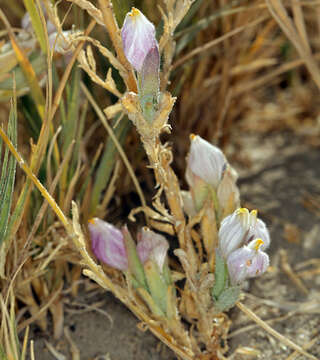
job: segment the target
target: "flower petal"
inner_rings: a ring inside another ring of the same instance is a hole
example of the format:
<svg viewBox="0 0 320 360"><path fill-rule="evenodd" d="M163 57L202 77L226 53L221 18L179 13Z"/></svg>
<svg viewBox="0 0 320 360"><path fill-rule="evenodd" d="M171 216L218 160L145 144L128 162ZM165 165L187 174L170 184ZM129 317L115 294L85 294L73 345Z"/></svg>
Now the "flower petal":
<svg viewBox="0 0 320 360"><path fill-rule="evenodd" d="M126 15L123 26L121 32L122 39L123 43L124 52L128 60L133 67L140 73L144 60L151 48L157 46L157 42L155 36L155 28L153 24L136 8L132 8L132 11Z"/></svg>
<svg viewBox="0 0 320 360"><path fill-rule="evenodd" d="M139 235L140 240L137 245L137 251L140 259L143 264L150 259L156 262L158 266L160 271L162 271L165 261L169 247L167 240L163 236L152 231L145 227L141 231Z"/></svg>
<svg viewBox="0 0 320 360"><path fill-rule="evenodd" d="M127 270L128 266L128 262L126 250L124 242L123 236L120 230L115 227L111 224L97 218L94 218L89 221L88 227L90 232L92 244L92 250L96 257L103 262L112 267L123 271Z"/></svg>
<svg viewBox="0 0 320 360"><path fill-rule="evenodd" d="M221 150L203 139L199 136L191 135L191 143L190 152L188 156L187 163L187 174L190 170L191 173L199 177L208 184L213 186L216 189L221 180L227 163L224 155Z"/></svg>
<svg viewBox="0 0 320 360"><path fill-rule="evenodd" d="M219 233L219 248L224 259L225 259L234 251L244 245L245 236L248 230L246 224L247 220L245 219L249 214L248 210L244 208L240 208L235 211L230 215L223 219L220 226Z"/></svg>
<svg viewBox="0 0 320 360"><path fill-rule="evenodd" d="M269 258L267 254L262 251L254 249L248 246L245 246L239 249L238 249L231 253L227 260L227 264L231 283L233 285L238 285L242 283L246 279L258 276L262 274L267 270L269 263ZM255 243L258 240L254 240Z"/></svg>

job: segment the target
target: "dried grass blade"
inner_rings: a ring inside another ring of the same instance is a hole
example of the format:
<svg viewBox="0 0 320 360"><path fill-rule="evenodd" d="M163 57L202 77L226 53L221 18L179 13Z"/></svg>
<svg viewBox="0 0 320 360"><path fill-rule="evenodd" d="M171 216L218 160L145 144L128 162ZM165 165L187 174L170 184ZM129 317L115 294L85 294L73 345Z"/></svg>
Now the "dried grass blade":
<svg viewBox="0 0 320 360"><path fill-rule="evenodd" d="M300 1L295 0L291 0L291 5L293 13L294 19L295 24L301 39L303 42L305 47L311 55L311 50L308 39L308 35L306 29L305 23L302 10Z"/></svg>
<svg viewBox="0 0 320 360"><path fill-rule="evenodd" d="M6 145L17 161L28 177L34 184L36 186L43 196L49 203L52 208L67 230L71 230L70 225L68 220L55 201L38 179L34 174L30 168L18 152L11 141L0 126L0 136L4 141Z"/></svg>
<svg viewBox="0 0 320 360"><path fill-rule="evenodd" d="M320 72L317 64L313 56L304 45L304 43L298 34L294 27L293 23L289 17L287 12L280 0L266 0L269 10L272 15L282 30L295 47L300 56L303 60L314 81L320 90Z"/></svg>
<svg viewBox="0 0 320 360"><path fill-rule="evenodd" d="M99 24L103 26L105 26L103 20L102 14L100 10L95 7L92 3L86 0L66 0L73 3L77 5L84 10L87 11L90 16Z"/></svg>
<svg viewBox="0 0 320 360"><path fill-rule="evenodd" d="M23 50L19 45L11 27L6 17L0 8L0 16L6 27L9 35L13 50L14 50L17 57L19 63L28 82L31 92L31 94L34 100L41 118L44 119L45 111L45 99L43 93L41 89L35 72L29 60Z"/></svg>
<svg viewBox="0 0 320 360"><path fill-rule="evenodd" d="M23 341L22 349L21 354L21 360L25 360L26 356L27 347L29 334L29 327L27 327L25 333Z"/></svg>
<svg viewBox="0 0 320 360"><path fill-rule="evenodd" d="M275 330L271 327L264 321L258 317L255 313L239 301L236 305L239 309L245 313L249 318L255 322L266 331L277 339L281 342L289 347L290 347L308 358L308 359L317 360L317 358L307 352L301 347Z"/></svg>

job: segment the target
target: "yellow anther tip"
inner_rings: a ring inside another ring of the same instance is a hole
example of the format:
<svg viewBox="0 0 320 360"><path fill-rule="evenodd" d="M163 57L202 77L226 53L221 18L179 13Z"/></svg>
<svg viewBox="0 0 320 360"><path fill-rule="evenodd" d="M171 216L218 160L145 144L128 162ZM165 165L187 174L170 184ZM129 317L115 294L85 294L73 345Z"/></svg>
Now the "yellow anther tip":
<svg viewBox="0 0 320 360"><path fill-rule="evenodd" d="M239 214L244 214L248 213L248 210L245 208L239 208L238 211Z"/></svg>
<svg viewBox="0 0 320 360"><path fill-rule="evenodd" d="M190 140L193 141L196 139L197 135L193 134L190 134Z"/></svg>
<svg viewBox="0 0 320 360"><path fill-rule="evenodd" d="M252 210L251 213L252 215L257 216L258 212L258 210L254 209L256 210Z"/></svg>
<svg viewBox="0 0 320 360"><path fill-rule="evenodd" d="M255 250L258 250L264 243L265 242L261 239L257 239L255 245Z"/></svg>
<svg viewBox="0 0 320 360"><path fill-rule="evenodd" d="M88 223L92 224L96 223L95 222L94 218L92 218L88 220Z"/></svg>
<svg viewBox="0 0 320 360"><path fill-rule="evenodd" d="M140 11L136 8L134 6L129 14L131 17L135 17L139 15L140 15Z"/></svg>

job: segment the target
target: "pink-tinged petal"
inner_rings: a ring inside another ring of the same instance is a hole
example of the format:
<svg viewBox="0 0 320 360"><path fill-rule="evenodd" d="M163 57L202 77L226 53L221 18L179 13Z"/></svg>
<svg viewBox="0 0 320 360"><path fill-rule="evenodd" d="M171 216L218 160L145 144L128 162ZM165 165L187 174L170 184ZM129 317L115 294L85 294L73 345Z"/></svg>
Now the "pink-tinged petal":
<svg viewBox="0 0 320 360"><path fill-rule="evenodd" d="M227 260L227 264L231 285L238 285L242 283L247 277L248 271L248 264L251 262L254 255L254 251L245 247L233 251L229 256Z"/></svg>
<svg viewBox="0 0 320 360"><path fill-rule="evenodd" d="M157 42L155 36L155 28L153 24L136 8L132 8L131 12L126 15L123 26L121 32L122 39L124 52L128 60L133 67L139 72L140 72L146 56L152 47L157 46Z"/></svg>
<svg viewBox="0 0 320 360"><path fill-rule="evenodd" d="M269 232L266 225L261 219L257 219L257 221L254 226L250 226L249 232L247 236L248 240L246 241L249 242L253 239L260 238L263 240L263 244L260 249L264 250L269 247L270 243L270 237Z"/></svg>
<svg viewBox="0 0 320 360"><path fill-rule="evenodd" d="M232 214L223 219L219 231L219 248L223 257L226 259L233 251L245 245L247 245L254 239L260 238L264 241L260 250L264 250L270 245L270 237L269 232L264 222L257 218L257 211L253 209L250 213L246 208L239 208Z"/></svg>
<svg viewBox="0 0 320 360"><path fill-rule="evenodd" d="M248 277L251 278L259 276L266 272L269 265L269 257L266 253L262 251L257 251L256 256L252 259L252 263L251 265L248 269Z"/></svg>
<svg viewBox="0 0 320 360"><path fill-rule="evenodd" d="M191 171L190 172L199 177L208 184L212 186L216 189L220 182L222 178L227 163L224 155L221 150L216 147L203 139L199 136L191 135L191 145L189 154L187 160L187 172Z"/></svg>
<svg viewBox="0 0 320 360"><path fill-rule="evenodd" d="M96 257L103 262L112 267L124 271L128 269L128 263L127 254L122 233L121 231L112 225L98 218L94 218L89 221L88 227L90 232L91 238L92 250Z"/></svg>
<svg viewBox="0 0 320 360"><path fill-rule="evenodd" d="M148 260L154 261L158 266L160 271L162 271L166 258L169 247L167 240L163 236L152 231L145 227L141 231L139 235L139 240L137 245L137 249L138 255L140 259L143 264Z"/></svg>
<svg viewBox="0 0 320 360"><path fill-rule="evenodd" d="M239 285L245 280L249 278L256 277L264 273L267 269L269 265L269 259L268 255L259 249L263 242L260 238L252 241L249 245L236 250L230 254L227 260L227 265L229 273L230 279L232 285Z"/></svg>

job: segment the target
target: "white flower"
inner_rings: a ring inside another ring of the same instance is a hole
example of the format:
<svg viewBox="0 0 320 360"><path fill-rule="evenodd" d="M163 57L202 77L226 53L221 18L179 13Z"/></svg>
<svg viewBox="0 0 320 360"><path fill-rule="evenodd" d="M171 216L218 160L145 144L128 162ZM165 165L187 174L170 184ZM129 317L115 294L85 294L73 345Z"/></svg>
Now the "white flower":
<svg viewBox="0 0 320 360"><path fill-rule="evenodd" d="M194 178L195 176L200 178L207 184L212 186L216 189L221 181L227 162L225 157L221 150L215 146L206 141L199 136L191 135L191 143L190 152L188 156L187 163L186 177L188 184L192 187L194 183L195 179Z"/></svg>

